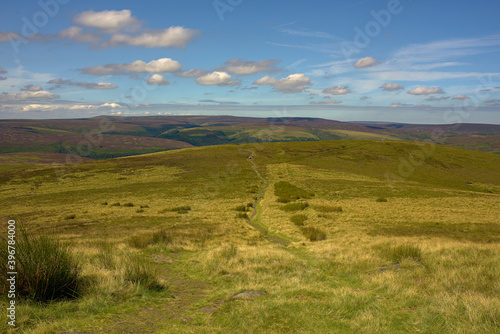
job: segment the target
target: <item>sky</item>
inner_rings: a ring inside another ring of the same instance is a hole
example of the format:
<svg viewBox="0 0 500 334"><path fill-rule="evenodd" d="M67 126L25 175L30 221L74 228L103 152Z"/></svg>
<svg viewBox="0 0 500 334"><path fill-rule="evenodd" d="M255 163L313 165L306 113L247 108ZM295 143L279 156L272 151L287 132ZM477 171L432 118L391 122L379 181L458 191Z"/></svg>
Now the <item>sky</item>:
<svg viewBox="0 0 500 334"><path fill-rule="evenodd" d="M500 2L496 0L469 1L443 0L310 0L306 1L216 0L110 1L42 0L3 1L0 12L0 119L82 118L103 115L139 116L144 115L225 115L260 117L315 117L345 121L370 121L433 124L466 123L500 124Z"/></svg>

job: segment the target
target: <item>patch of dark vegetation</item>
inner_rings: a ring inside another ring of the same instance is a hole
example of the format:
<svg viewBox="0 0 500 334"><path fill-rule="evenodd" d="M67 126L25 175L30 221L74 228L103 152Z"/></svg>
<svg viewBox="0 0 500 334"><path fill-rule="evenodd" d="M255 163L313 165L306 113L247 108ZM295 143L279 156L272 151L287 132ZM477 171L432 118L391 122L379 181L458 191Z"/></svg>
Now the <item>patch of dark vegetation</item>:
<svg viewBox="0 0 500 334"><path fill-rule="evenodd" d="M180 207L176 207L172 209L170 210L179 214L187 214L190 210L191 212L191 207L189 206L178 206Z"/></svg>
<svg viewBox="0 0 500 334"><path fill-rule="evenodd" d="M407 244L395 246L388 246L380 247L380 251L383 257L384 257L396 264L400 264L402 260L408 259L417 262L422 263L422 252L420 247L415 245Z"/></svg>
<svg viewBox="0 0 500 334"><path fill-rule="evenodd" d="M306 202L302 202L298 203L290 203L285 205L281 207L281 210L289 212L296 211L304 210L305 208L309 207L309 204Z"/></svg>
<svg viewBox="0 0 500 334"><path fill-rule="evenodd" d="M247 203L247 208L249 211L249 209L254 207L254 204L252 202L248 202L250 203Z"/></svg>
<svg viewBox="0 0 500 334"><path fill-rule="evenodd" d="M140 205L141 210L142 209L145 208L149 208L149 206L147 205Z"/></svg>
<svg viewBox="0 0 500 334"><path fill-rule="evenodd" d="M100 204L102 205L108 205L108 202L104 202L102 203Z"/></svg>
<svg viewBox="0 0 500 334"><path fill-rule="evenodd" d="M236 211L245 212L247 211L247 207L244 205L240 205L235 208Z"/></svg>
<svg viewBox="0 0 500 334"><path fill-rule="evenodd" d="M235 216L238 218L249 219L248 214L246 213L239 213Z"/></svg>
<svg viewBox="0 0 500 334"><path fill-rule="evenodd" d="M291 222L292 222L297 226L303 226L308 218L305 214L297 214L290 217Z"/></svg>
<svg viewBox="0 0 500 334"><path fill-rule="evenodd" d="M164 245L172 243L173 239L172 235L162 228L161 230L149 234L137 235L133 236L128 239L128 245L138 249L142 249L147 247L151 245L160 244L164 244Z"/></svg>
<svg viewBox="0 0 500 334"><path fill-rule="evenodd" d="M318 205L320 206L314 206L314 209L319 212L325 213L332 212L342 212L343 210L341 206L324 206Z"/></svg>
<svg viewBox="0 0 500 334"><path fill-rule="evenodd" d="M40 236L29 233L23 228L18 228L16 238L16 292L17 296L38 302L48 302L54 300L77 298L83 292L84 284L81 277L81 264L72 254L68 246L48 236ZM7 296L10 287L8 271L6 267L2 267L6 270L0 270L0 289L3 296ZM0 238L0 254L2 259L7 260L9 255L7 238Z"/></svg>
<svg viewBox="0 0 500 334"><path fill-rule="evenodd" d="M388 201L387 198L383 197L378 197L376 200L376 202L386 202Z"/></svg>
<svg viewBox="0 0 500 334"><path fill-rule="evenodd" d="M135 205L132 203L126 203L122 205L125 207L132 207Z"/></svg>
<svg viewBox="0 0 500 334"><path fill-rule="evenodd" d="M300 199L311 199L315 194L304 189L300 188L285 181L280 181L275 184L275 194L278 198L277 201L281 203L288 203Z"/></svg>
<svg viewBox="0 0 500 334"><path fill-rule="evenodd" d="M75 214L71 214L66 216L65 215L64 220L71 220L76 218L76 215Z"/></svg>
<svg viewBox="0 0 500 334"><path fill-rule="evenodd" d="M403 224L383 226L374 226L372 230L367 234L374 236L379 235L405 237L416 237L420 236L445 238L463 241L467 241L479 243L496 243L500 242L500 224L476 223L444 224L440 223L410 223L408 224Z"/></svg>
<svg viewBox="0 0 500 334"><path fill-rule="evenodd" d="M304 236L311 241L318 241L325 240L326 238L326 233L323 231L317 228L308 226L309 227L305 227L301 228L301 230Z"/></svg>
<svg viewBox="0 0 500 334"><path fill-rule="evenodd" d="M138 209L137 208L136 213L142 213L145 211L142 209Z"/></svg>

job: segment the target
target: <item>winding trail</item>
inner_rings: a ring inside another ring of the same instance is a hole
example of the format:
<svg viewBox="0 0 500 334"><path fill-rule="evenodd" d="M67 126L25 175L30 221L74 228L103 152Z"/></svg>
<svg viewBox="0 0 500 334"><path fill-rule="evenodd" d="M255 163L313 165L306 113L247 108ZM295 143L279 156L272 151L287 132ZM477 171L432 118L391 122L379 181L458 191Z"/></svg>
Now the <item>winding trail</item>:
<svg viewBox="0 0 500 334"><path fill-rule="evenodd" d="M277 236L268 234L268 231L263 227L253 222L254 219L257 214L258 204L264 193L265 189L267 185L267 180L264 178L262 176L257 169L256 165L252 159L255 152L247 149L242 149L242 151L246 151L251 153L248 159L251 164L254 171L257 175L264 183L260 190L259 195L254 202L253 207L253 212L248 222L251 226L260 232L264 237L266 239L272 242L282 245L289 245L290 241Z"/></svg>

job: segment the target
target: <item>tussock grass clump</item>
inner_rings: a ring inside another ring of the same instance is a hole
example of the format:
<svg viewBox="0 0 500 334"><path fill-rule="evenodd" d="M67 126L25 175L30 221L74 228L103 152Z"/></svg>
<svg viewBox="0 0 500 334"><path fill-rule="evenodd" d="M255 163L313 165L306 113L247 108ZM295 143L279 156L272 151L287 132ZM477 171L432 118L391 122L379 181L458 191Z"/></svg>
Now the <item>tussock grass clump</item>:
<svg viewBox="0 0 500 334"><path fill-rule="evenodd" d="M309 207L309 204L306 202L302 202L304 203L291 203L287 204L280 208L284 211L290 212L291 211L296 211L303 210L308 207Z"/></svg>
<svg viewBox="0 0 500 334"><path fill-rule="evenodd" d="M173 239L171 235L166 230L162 229L151 234L135 235L128 239L128 245L135 248L140 249L146 248L150 245L159 244L168 244L172 243Z"/></svg>
<svg viewBox="0 0 500 334"><path fill-rule="evenodd" d="M106 269L110 270L115 268L115 261L113 251L114 251L113 246L111 243L103 241L99 241L101 242L96 242L97 250L98 250L97 257L102 266Z"/></svg>
<svg viewBox="0 0 500 334"><path fill-rule="evenodd" d="M304 236L311 241L318 241L325 240L326 238L326 233L323 231L317 228L307 226L309 227L304 227L301 229Z"/></svg>
<svg viewBox="0 0 500 334"><path fill-rule="evenodd" d="M108 205L108 202L102 202L101 205Z"/></svg>
<svg viewBox="0 0 500 334"><path fill-rule="evenodd" d="M249 202L248 204L247 202L247 209L253 208L254 207L254 203L253 202Z"/></svg>
<svg viewBox="0 0 500 334"><path fill-rule="evenodd" d="M285 181L280 181L275 184L275 195L278 196L277 201L281 203L288 203L295 200L302 199L309 199L314 196L314 193L308 191L304 189L300 188Z"/></svg>
<svg viewBox="0 0 500 334"><path fill-rule="evenodd" d="M400 263L406 259L412 260L421 263L422 261L422 256L421 247L409 244L404 244L402 245L394 246L387 248L382 248L382 254L390 260L396 263Z"/></svg>
<svg viewBox="0 0 500 334"><path fill-rule="evenodd" d="M247 207L244 205L240 205L236 207L235 210L236 211L245 212L247 211Z"/></svg>
<svg viewBox="0 0 500 334"><path fill-rule="evenodd" d="M233 258L237 256L238 251L237 247L234 245L230 245L220 250L218 256L223 259L228 260L232 259Z"/></svg>
<svg viewBox="0 0 500 334"><path fill-rule="evenodd" d="M149 205L140 205L141 210L142 209L145 208L149 208Z"/></svg>
<svg viewBox="0 0 500 334"><path fill-rule="evenodd" d="M53 300L72 298L78 297L82 291L82 282L80 274L81 270L81 264L72 254L68 246L48 236L43 235L39 236L29 233L23 228L19 228L16 235L16 255L15 253L16 266L15 270L11 270L5 267L6 263L0 273L0 285L2 292L2 296L6 296L9 289L9 285L7 271L17 271L16 282L16 290L17 296L40 302L47 302ZM0 254L2 259L7 260L8 254L7 240L3 238L0 241Z"/></svg>
<svg viewBox="0 0 500 334"><path fill-rule="evenodd" d="M142 213L145 211L142 209L138 209L137 208L136 213Z"/></svg>
<svg viewBox="0 0 500 334"><path fill-rule="evenodd" d="M75 214L71 214L66 216L65 215L64 220L71 220L76 218L76 215Z"/></svg>
<svg viewBox="0 0 500 334"><path fill-rule="evenodd" d="M163 229L157 231L152 234L152 243L155 244L168 244L172 243L173 239L171 234L167 233L167 231Z"/></svg>
<svg viewBox="0 0 500 334"><path fill-rule="evenodd" d="M141 286L148 290L155 291L162 291L165 287L159 280L159 274L157 269L150 264L141 259L134 257L129 257L125 260L124 267L124 279L130 282Z"/></svg>
<svg viewBox="0 0 500 334"><path fill-rule="evenodd" d="M388 201L387 198L383 197L378 197L376 200L376 202L386 202Z"/></svg>
<svg viewBox="0 0 500 334"><path fill-rule="evenodd" d="M126 203L122 205L125 207L134 207L134 204L132 203Z"/></svg>
<svg viewBox="0 0 500 334"><path fill-rule="evenodd" d="M325 213L330 212L342 212L343 210L341 206L323 206L319 205L321 206L314 206L314 208L316 211Z"/></svg>
<svg viewBox="0 0 500 334"><path fill-rule="evenodd" d="M249 219L248 215L245 211L245 213L239 213L235 216L238 218Z"/></svg>
<svg viewBox="0 0 500 334"><path fill-rule="evenodd" d="M290 217L291 222L292 222L297 226L303 226L308 218L305 214L297 214Z"/></svg>

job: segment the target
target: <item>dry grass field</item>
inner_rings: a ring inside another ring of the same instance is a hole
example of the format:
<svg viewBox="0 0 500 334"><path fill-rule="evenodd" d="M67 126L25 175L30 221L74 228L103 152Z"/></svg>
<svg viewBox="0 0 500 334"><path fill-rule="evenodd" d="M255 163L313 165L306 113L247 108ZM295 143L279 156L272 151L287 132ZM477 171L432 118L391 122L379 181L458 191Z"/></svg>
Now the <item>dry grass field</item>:
<svg viewBox="0 0 500 334"><path fill-rule="evenodd" d="M427 147L417 143L363 140L229 145L191 148L131 157L71 164L34 165L23 169L8 169L8 160L0 170L0 194L3 222L12 219L36 240L40 236L50 236L66 248L78 267L78 287L73 296L49 301L40 301L28 296L18 300L16 331L7 328L4 311L1 316L2 332L33 333L61 333L74 331L98 333L497 333L500 324L500 156L444 146ZM249 151L255 152L251 159L267 182L261 201L254 205L263 184L252 168ZM257 213L252 223L261 227L262 233L247 222L255 208ZM236 296L243 291L260 291L246 298ZM272 242L277 237L286 243Z"/></svg>

